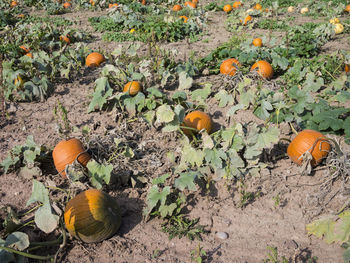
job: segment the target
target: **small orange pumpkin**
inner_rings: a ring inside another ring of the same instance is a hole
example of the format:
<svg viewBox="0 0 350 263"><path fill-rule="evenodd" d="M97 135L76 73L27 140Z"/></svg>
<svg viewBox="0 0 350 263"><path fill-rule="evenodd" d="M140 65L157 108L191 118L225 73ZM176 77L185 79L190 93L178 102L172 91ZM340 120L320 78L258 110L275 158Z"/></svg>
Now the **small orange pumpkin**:
<svg viewBox="0 0 350 263"><path fill-rule="evenodd" d="M141 82L135 81L131 81L129 82L124 86L123 91L124 92L129 92L130 95L133 96L137 94L138 92L142 91L142 87L140 83Z"/></svg>
<svg viewBox="0 0 350 263"><path fill-rule="evenodd" d="M112 4L109 4L109 8L117 8L118 6L118 4L116 3Z"/></svg>
<svg viewBox="0 0 350 263"><path fill-rule="evenodd" d="M18 14L17 17L20 18L25 18L25 14L21 13L22 14Z"/></svg>
<svg viewBox="0 0 350 263"><path fill-rule="evenodd" d="M56 169L64 178L67 178L65 171L66 165L71 164L77 159L79 163L85 166L91 158L89 154L86 152L82 144L78 139L74 138L67 140L63 140L56 145L52 153L53 158Z"/></svg>
<svg viewBox="0 0 350 263"><path fill-rule="evenodd" d="M193 3L198 4L199 2L199 0L192 0Z"/></svg>
<svg viewBox="0 0 350 263"><path fill-rule="evenodd" d="M183 19L184 23L187 23L188 19L188 17L186 16L180 16L179 18Z"/></svg>
<svg viewBox="0 0 350 263"><path fill-rule="evenodd" d="M262 8L262 5L258 3L254 6L254 9L259 10L263 9Z"/></svg>
<svg viewBox="0 0 350 263"><path fill-rule="evenodd" d="M141 3L142 5L146 5L146 0L142 0Z"/></svg>
<svg viewBox="0 0 350 263"><path fill-rule="evenodd" d="M248 22L252 20L252 17L249 15L245 17L243 22L241 19L240 21L243 25L247 25Z"/></svg>
<svg viewBox="0 0 350 263"><path fill-rule="evenodd" d="M220 73L226 75L234 76L236 73L237 68L240 66L240 62L236 59L235 58L231 58L223 61L220 66Z"/></svg>
<svg viewBox="0 0 350 263"><path fill-rule="evenodd" d="M90 53L86 58L86 66L91 67L98 67L101 63L105 61L105 59L103 55L97 52L92 52L94 53Z"/></svg>
<svg viewBox="0 0 350 263"><path fill-rule="evenodd" d="M262 47L262 39L260 38L255 38L252 42L253 45L257 47Z"/></svg>
<svg viewBox="0 0 350 263"><path fill-rule="evenodd" d="M25 56L27 56L31 58L33 58L33 57L32 53L26 53Z"/></svg>
<svg viewBox="0 0 350 263"><path fill-rule="evenodd" d="M345 71L348 75L350 72L350 65L349 64L345 64Z"/></svg>
<svg viewBox="0 0 350 263"><path fill-rule="evenodd" d="M93 6L95 6L95 1L94 0L90 0L90 4Z"/></svg>
<svg viewBox="0 0 350 263"><path fill-rule="evenodd" d="M228 4L224 6L223 9L224 12L228 13L232 11L232 6Z"/></svg>
<svg viewBox="0 0 350 263"><path fill-rule="evenodd" d="M121 224L121 212L118 204L113 197L97 189L89 189L79 194L69 201L65 207L64 216L65 225L70 234L86 243L99 242L108 238L115 234L118 230Z"/></svg>
<svg viewBox="0 0 350 263"><path fill-rule="evenodd" d="M18 2L14 0L12 2L11 0L10 7L12 8L18 6Z"/></svg>
<svg viewBox="0 0 350 263"><path fill-rule="evenodd" d="M303 161L302 157L305 152L309 151L313 158L310 165L314 166L318 165L328 154L331 149L331 145L329 144L327 139L322 133L312 130L303 130L295 137L289 145L287 149L287 154L296 164L301 165Z"/></svg>
<svg viewBox="0 0 350 263"><path fill-rule="evenodd" d="M272 78L274 73L271 64L266 61L261 60L253 64L250 71L252 71L256 69L257 67L257 71L260 76L266 79L270 79Z"/></svg>
<svg viewBox="0 0 350 263"><path fill-rule="evenodd" d="M188 1L184 3L184 5L190 7L191 8L195 8L193 9L197 8L197 4L193 2Z"/></svg>
<svg viewBox="0 0 350 263"><path fill-rule="evenodd" d="M198 131L205 129L209 135L210 131L211 133L212 125L212 121L209 115L201 111L193 111L186 115L183 122L183 126L196 129ZM183 132L187 135L191 135L192 132L194 132L193 130L182 128Z"/></svg>
<svg viewBox="0 0 350 263"><path fill-rule="evenodd" d="M181 5L177 5L179 4L175 5L174 5L172 9L172 11L176 11L175 12L182 10L182 9Z"/></svg>
<svg viewBox="0 0 350 263"><path fill-rule="evenodd" d="M65 7L66 9L71 7L72 6L71 3L67 2L66 1L63 5L64 9Z"/></svg>
<svg viewBox="0 0 350 263"><path fill-rule="evenodd" d="M60 41L67 42L65 43L70 44L70 39L66 36L60 36Z"/></svg>
<svg viewBox="0 0 350 263"><path fill-rule="evenodd" d="M345 11L349 12L350 14L350 4L349 4L345 7Z"/></svg>
<svg viewBox="0 0 350 263"><path fill-rule="evenodd" d="M22 45L18 48L22 49L25 53L29 53L30 52L30 48L25 47L27 46Z"/></svg>
<svg viewBox="0 0 350 263"><path fill-rule="evenodd" d="M232 6L233 6L233 8L237 9L238 8L243 5L242 4L240 1L235 1L237 2L234 2Z"/></svg>

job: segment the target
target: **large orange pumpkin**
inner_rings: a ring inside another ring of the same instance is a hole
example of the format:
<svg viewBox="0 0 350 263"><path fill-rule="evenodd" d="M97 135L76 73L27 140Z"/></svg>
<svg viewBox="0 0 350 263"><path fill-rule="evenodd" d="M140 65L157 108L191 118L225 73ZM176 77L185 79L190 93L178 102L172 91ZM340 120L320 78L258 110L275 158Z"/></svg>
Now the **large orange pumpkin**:
<svg viewBox="0 0 350 263"><path fill-rule="evenodd" d="M86 166L86 165L91 158L90 156L85 150L82 144L78 139L74 138L73 138L69 140L63 140L56 145L52 153L53 158L56 169L64 178L67 178L65 171L65 169L66 165L71 164L77 159L78 162L84 166Z"/></svg>
<svg viewBox="0 0 350 263"><path fill-rule="evenodd" d="M243 5L242 4L240 1L235 1L237 2L234 2L232 6L234 7L232 8L238 8Z"/></svg>
<svg viewBox="0 0 350 263"><path fill-rule="evenodd" d="M66 9L71 7L72 6L71 3L67 2L66 1L63 5L64 9L65 7Z"/></svg>
<svg viewBox="0 0 350 263"><path fill-rule="evenodd" d="M328 154L331 149L331 145L328 142L327 138L321 133L313 130L304 130L298 134L292 141L289 145L287 149L287 154L296 164L301 165L303 162L302 156L305 152L309 151L313 158L310 165L314 166L318 165Z"/></svg>
<svg viewBox="0 0 350 263"><path fill-rule="evenodd" d="M346 11L350 13L350 4L345 7L345 11Z"/></svg>
<svg viewBox="0 0 350 263"><path fill-rule="evenodd" d="M12 8L18 6L18 2L13 0L10 4L10 8L11 6Z"/></svg>
<svg viewBox="0 0 350 263"><path fill-rule="evenodd" d="M233 58L229 58L231 59L227 59L221 63L220 68L220 73L223 74L233 76L236 74L237 67L241 66L240 65L240 63L237 59Z"/></svg>
<svg viewBox="0 0 350 263"><path fill-rule="evenodd" d="M196 129L196 131L184 128L182 128L183 132L187 135L191 135L191 133L194 133L203 129L207 130L208 135L211 131L212 127L212 121L209 115L201 111L196 111L190 112L190 113L186 115L183 122L183 126L191 128Z"/></svg>
<svg viewBox="0 0 350 263"><path fill-rule="evenodd" d="M86 66L91 67L98 67L105 59L103 55L97 52L93 52L88 55L86 59Z"/></svg>
<svg viewBox="0 0 350 263"><path fill-rule="evenodd" d="M179 4L175 5L174 5L172 9L172 11L176 11L175 12L182 10L182 9L181 5L177 5Z"/></svg>
<svg viewBox="0 0 350 263"><path fill-rule="evenodd" d="M244 25L248 25L246 24L252 20L252 17L249 15L245 17L243 22L241 19L240 22Z"/></svg>
<svg viewBox="0 0 350 263"><path fill-rule="evenodd" d="M142 91L142 87L140 83L141 82L135 81L131 81L129 82L124 86L123 91L124 92L129 92L130 95L133 96L137 94L138 92Z"/></svg>
<svg viewBox="0 0 350 263"><path fill-rule="evenodd" d="M259 10L263 9L262 8L262 5L258 3L254 6L254 9Z"/></svg>
<svg viewBox="0 0 350 263"><path fill-rule="evenodd" d="M261 60L253 64L252 68L251 66L251 71L257 69L258 74L264 78L266 79L270 79L272 78L274 73L271 64L265 61Z"/></svg>
<svg viewBox="0 0 350 263"><path fill-rule="evenodd" d="M224 6L223 9L224 12L228 13L232 11L232 6L228 4Z"/></svg>
<svg viewBox="0 0 350 263"><path fill-rule="evenodd" d="M188 1L184 3L184 5L189 7L192 8L196 8L197 6L197 4L193 2Z"/></svg>
<svg viewBox="0 0 350 263"><path fill-rule="evenodd" d="M121 212L119 206L113 197L101 191L94 189L89 189L79 194L68 202L65 208L64 217L65 225L70 234L86 243L99 242L108 238L115 234L119 228L121 223Z"/></svg>
<svg viewBox="0 0 350 263"><path fill-rule="evenodd" d="M262 39L260 38L255 38L252 42L253 45L257 47L262 47Z"/></svg>

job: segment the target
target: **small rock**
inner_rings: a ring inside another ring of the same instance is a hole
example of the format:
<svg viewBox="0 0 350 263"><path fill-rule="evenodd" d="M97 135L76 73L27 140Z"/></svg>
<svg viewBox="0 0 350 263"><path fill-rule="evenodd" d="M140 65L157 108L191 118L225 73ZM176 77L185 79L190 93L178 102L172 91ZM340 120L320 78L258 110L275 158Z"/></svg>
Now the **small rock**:
<svg viewBox="0 0 350 263"><path fill-rule="evenodd" d="M216 236L218 239L224 240L228 238L228 234L225 232L218 232L217 231Z"/></svg>

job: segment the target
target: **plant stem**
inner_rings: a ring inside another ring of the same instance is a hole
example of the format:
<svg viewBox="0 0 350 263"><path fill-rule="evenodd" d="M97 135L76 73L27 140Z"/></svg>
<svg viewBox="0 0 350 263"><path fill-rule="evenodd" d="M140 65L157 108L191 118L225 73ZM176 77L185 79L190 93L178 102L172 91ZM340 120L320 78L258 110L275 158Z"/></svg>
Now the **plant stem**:
<svg viewBox="0 0 350 263"><path fill-rule="evenodd" d="M18 251L14 249L8 247L0 246L0 249L2 249L9 252L13 253L29 258L40 260L48 260L52 258L54 257L50 255L48 256L42 256L30 254L22 251Z"/></svg>

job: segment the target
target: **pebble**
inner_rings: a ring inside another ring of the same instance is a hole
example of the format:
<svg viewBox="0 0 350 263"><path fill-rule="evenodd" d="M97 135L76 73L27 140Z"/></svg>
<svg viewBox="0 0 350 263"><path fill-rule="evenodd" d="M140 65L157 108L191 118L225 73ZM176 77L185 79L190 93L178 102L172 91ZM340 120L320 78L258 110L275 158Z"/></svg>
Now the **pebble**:
<svg viewBox="0 0 350 263"><path fill-rule="evenodd" d="M217 232L216 235L217 238L220 239L224 240L228 238L228 234L225 232Z"/></svg>

